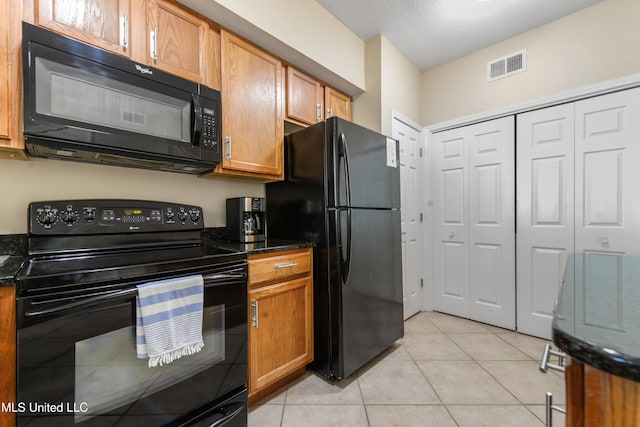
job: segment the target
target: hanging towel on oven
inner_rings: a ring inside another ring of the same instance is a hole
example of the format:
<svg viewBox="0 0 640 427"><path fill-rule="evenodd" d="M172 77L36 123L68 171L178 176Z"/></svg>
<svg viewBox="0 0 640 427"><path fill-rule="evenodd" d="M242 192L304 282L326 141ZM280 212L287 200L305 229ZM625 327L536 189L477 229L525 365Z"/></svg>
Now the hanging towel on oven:
<svg viewBox="0 0 640 427"><path fill-rule="evenodd" d="M198 353L204 346L202 333L203 315L203 297L204 281L202 275L195 275L186 277L145 283L137 286L138 292L136 312L136 331L137 353L138 358L149 358L149 367L161 366L172 362L181 357Z"/></svg>

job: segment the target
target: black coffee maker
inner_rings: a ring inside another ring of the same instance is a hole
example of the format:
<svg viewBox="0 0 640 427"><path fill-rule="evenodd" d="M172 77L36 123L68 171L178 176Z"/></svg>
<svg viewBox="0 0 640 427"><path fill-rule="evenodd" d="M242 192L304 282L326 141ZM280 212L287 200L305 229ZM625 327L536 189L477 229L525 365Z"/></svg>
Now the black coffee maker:
<svg viewBox="0 0 640 427"><path fill-rule="evenodd" d="M230 240L237 241L245 243L250 242L264 241L266 238L265 205L265 199L256 197L241 197L237 198L231 198L226 200L226 211L227 235Z"/></svg>

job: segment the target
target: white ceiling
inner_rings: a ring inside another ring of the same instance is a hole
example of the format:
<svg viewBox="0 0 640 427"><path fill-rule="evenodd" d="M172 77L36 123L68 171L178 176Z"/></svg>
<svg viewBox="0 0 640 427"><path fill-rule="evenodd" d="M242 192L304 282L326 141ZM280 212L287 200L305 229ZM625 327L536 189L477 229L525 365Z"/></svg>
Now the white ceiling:
<svg viewBox="0 0 640 427"><path fill-rule="evenodd" d="M316 0L325 8L365 41L379 34L383 34L388 40L422 71L425 71L535 28L592 5L603 0L381 0Z"/></svg>

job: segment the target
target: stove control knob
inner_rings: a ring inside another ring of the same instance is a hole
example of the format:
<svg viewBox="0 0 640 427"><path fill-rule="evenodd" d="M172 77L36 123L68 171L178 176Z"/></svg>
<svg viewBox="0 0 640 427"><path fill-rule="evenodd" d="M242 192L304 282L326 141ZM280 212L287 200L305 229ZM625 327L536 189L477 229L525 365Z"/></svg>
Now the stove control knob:
<svg viewBox="0 0 640 427"><path fill-rule="evenodd" d="M167 221L172 222L174 219L175 215L173 211L174 210L168 209L165 214L165 217Z"/></svg>
<svg viewBox="0 0 640 427"><path fill-rule="evenodd" d="M37 218L38 222L42 224L46 227L48 227L55 223L57 219L57 210L46 209L39 212Z"/></svg>
<svg viewBox="0 0 640 427"><path fill-rule="evenodd" d="M194 209L193 208L190 212L189 216L193 223L198 223L198 222L200 218L200 213L198 210Z"/></svg>
<svg viewBox="0 0 640 427"><path fill-rule="evenodd" d="M83 215L85 220L90 222L94 220L96 216L96 214L95 210L91 209L85 209Z"/></svg>
<svg viewBox="0 0 640 427"><path fill-rule="evenodd" d="M71 225L79 219L78 212L73 210L73 209L70 205L61 215L62 220L69 225Z"/></svg>
<svg viewBox="0 0 640 427"><path fill-rule="evenodd" d="M189 216L189 214L182 208L181 208L177 215L178 217L178 219L183 225Z"/></svg>

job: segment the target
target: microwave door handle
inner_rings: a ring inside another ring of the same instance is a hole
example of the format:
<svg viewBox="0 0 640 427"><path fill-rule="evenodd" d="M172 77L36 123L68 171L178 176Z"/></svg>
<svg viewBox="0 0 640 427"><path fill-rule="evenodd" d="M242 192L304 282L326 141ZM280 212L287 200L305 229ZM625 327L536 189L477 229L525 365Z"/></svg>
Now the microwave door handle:
<svg viewBox="0 0 640 427"><path fill-rule="evenodd" d="M195 146L199 145L201 137L203 124L203 116L202 109L200 103L199 96L195 94L192 94L192 109L193 129L191 137L192 144Z"/></svg>

